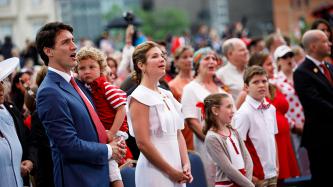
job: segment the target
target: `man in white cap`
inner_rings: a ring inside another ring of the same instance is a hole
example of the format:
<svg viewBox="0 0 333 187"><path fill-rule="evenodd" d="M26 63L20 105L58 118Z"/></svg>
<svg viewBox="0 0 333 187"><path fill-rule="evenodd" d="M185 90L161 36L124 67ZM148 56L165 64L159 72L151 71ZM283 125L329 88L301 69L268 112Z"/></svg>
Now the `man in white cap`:
<svg viewBox="0 0 333 187"><path fill-rule="evenodd" d="M333 108L333 66L325 61L324 63L324 58L330 55L332 43L328 39L324 32L317 30L309 30L303 35L302 42L307 55L303 63L299 65L294 74L294 81L295 89L298 95L304 110L305 118L304 129L302 139L302 144L307 149L310 163L310 168L312 177L311 182L311 186L330 186L332 174L328 171L333 168L331 149L333 146L332 136L333 128L332 122Z"/></svg>
<svg viewBox="0 0 333 187"><path fill-rule="evenodd" d="M22 176L27 176L32 171L33 167L32 159L27 159L32 155L28 155L27 142L28 135L28 131L27 127L23 125L22 117L20 113L14 106L14 105L4 100L8 87L6 84L10 84L5 80L15 69L19 63L19 59L14 57L1 62L0 63L0 169L0 186L8 186L19 187L23 186Z"/></svg>

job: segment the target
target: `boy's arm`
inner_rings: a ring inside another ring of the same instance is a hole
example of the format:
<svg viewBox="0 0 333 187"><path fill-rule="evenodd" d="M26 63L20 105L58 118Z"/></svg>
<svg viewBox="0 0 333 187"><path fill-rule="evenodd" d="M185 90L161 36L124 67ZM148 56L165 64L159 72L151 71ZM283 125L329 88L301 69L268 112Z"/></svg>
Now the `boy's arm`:
<svg viewBox="0 0 333 187"><path fill-rule="evenodd" d="M110 129L109 130L109 139L114 137L115 136L117 132L120 128L124 120L126 115L125 106L126 105L122 105L117 108L116 109L116 114L114 120Z"/></svg>
<svg viewBox="0 0 333 187"><path fill-rule="evenodd" d="M109 130L108 135L109 140L111 141L116 134L117 132L120 128L125 118L126 114L125 106L126 104L126 93L118 88L119 87L114 86L107 82L106 84L105 82L105 98L113 109L117 110L116 111L115 117L111 127Z"/></svg>
<svg viewBox="0 0 333 187"><path fill-rule="evenodd" d="M247 136L250 130L250 122L251 124L249 117L248 119L248 115L244 112L241 111L243 110L238 110L235 115L234 120L234 127L237 131L241 139L244 141L247 139Z"/></svg>

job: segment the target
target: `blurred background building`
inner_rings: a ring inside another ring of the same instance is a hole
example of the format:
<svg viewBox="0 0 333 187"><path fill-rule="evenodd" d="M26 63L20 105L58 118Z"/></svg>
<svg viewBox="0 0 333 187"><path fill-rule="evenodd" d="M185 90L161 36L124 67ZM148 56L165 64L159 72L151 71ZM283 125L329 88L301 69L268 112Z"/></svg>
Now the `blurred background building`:
<svg viewBox="0 0 333 187"><path fill-rule="evenodd" d="M30 40L34 40L37 30L43 25L47 22L61 19L58 13L59 8L55 0L0 0L0 41L3 41L4 36L10 36L13 38L13 42L19 47L23 47L27 39Z"/></svg>
<svg viewBox="0 0 333 187"><path fill-rule="evenodd" d="M327 20L333 24L333 0L273 0L273 14L275 26L277 28L283 33L287 35L300 35L302 31L303 31L313 22L316 17L320 17Z"/></svg>
<svg viewBox="0 0 333 187"><path fill-rule="evenodd" d="M197 32L200 25L204 24L211 28L215 29L220 36L240 23L244 29L245 34L252 36L264 36L272 32L277 30L287 35L301 35L302 29L312 22L315 16L318 16L325 6L332 5L332 0L249 0L245 1L239 0L120 0L15 0L0 0L0 41L3 41L4 37L8 35L12 37L14 43L20 48L24 46L26 39L33 40L38 29L44 24L50 21L59 20L72 25L75 29L75 35L77 40L80 38L87 38L94 40L100 36L102 32L109 30L106 27L111 19L115 17L121 17L124 11L133 10L143 22L142 31L148 35L152 33L157 36L166 35L169 31L159 33L160 30L166 29L170 26L163 26L164 22L172 26L171 31L180 32L185 30L190 31L193 35ZM163 14L156 13L166 9L174 10L176 11ZM173 22L177 24L181 24L179 31L174 29L178 26L172 24ZM139 14L137 10L144 12L149 12L152 14ZM150 25L153 30L149 32L148 28L144 25ZM165 15L174 15L174 17L158 17ZM328 14L332 17L332 10ZM176 12L180 15L177 17L174 12ZM313 14L316 10L318 14ZM169 19L179 19L178 21ZM154 35L150 36L154 39Z"/></svg>

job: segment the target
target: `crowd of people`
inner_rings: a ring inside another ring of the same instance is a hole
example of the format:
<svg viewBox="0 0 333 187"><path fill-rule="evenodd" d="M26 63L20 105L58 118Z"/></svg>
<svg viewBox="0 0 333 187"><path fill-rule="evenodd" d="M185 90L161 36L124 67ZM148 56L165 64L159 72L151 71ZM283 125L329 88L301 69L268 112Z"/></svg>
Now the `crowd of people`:
<svg viewBox="0 0 333 187"><path fill-rule="evenodd" d="M312 176L308 186L320 186L330 184L329 173L324 170L331 167L329 148L333 144L329 139L332 128L329 116L333 114L333 34L329 23L321 19L314 22L311 29L305 32L299 44L293 44L280 33L273 33L265 38L246 38L242 35L229 37L223 40L209 38L204 29L192 39L176 37L169 43L162 41L133 41L134 27L129 24L125 36L125 45L121 53L115 52L105 36L101 46L94 46L92 42L82 41L77 47L72 26L59 22L46 23L37 33L35 42L30 43L25 51L16 59L10 38L6 38L6 45L1 46L0 79L0 186L35 186L39 187L96 186L123 187L124 183L119 168L125 164L135 168L135 182L137 187L158 186L173 187L184 186L196 179L192 174L188 151L196 151L203 163L205 176L201 176L209 186L221 187L230 186L281 186L285 179Z"/></svg>

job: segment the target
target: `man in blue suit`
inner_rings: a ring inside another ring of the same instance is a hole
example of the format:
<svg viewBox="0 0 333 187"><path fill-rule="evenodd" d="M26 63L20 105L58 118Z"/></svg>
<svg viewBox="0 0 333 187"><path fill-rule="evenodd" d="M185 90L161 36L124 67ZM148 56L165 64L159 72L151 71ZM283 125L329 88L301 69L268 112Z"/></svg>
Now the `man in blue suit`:
<svg viewBox="0 0 333 187"><path fill-rule="evenodd" d="M332 136L333 130L333 124L332 120L333 110L333 65L323 61L326 57L330 55L332 43L328 39L324 32L317 30L310 30L303 35L302 42L303 45L307 54L303 63L298 67L294 73L294 81L295 89L298 95L304 109L305 117L304 129L302 137L302 144L307 149L310 163L310 168L312 176L311 182L311 186L330 186L331 182L332 173L327 171L327 169L332 169L333 166L331 150L333 146Z"/></svg>
<svg viewBox="0 0 333 187"><path fill-rule="evenodd" d="M124 156L125 152L124 147L115 143L107 144L100 143L96 123L90 116L87 106L80 95L70 83L71 78L71 69L76 66L75 52L77 48L74 42L73 29L71 26L58 22L45 24L38 32L36 38L36 42L38 51L45 64L48 65L48 72L38 90L37 97L37 107L38 115L45 128L50 141L52 156L54 167L54 181L56 187L91 187L95 186L102 187L109 187L109 177L108 162L111 158L118 160ZM81 89L89 99L89 95L82 86Z"/></svg>

